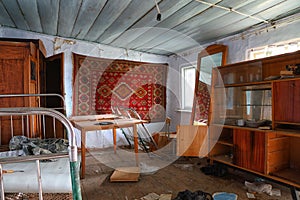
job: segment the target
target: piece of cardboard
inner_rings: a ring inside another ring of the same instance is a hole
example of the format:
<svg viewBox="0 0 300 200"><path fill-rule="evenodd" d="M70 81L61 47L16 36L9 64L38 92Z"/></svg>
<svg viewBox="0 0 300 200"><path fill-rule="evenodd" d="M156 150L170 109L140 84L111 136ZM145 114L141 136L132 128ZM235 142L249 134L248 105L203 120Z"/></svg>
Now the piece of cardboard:
<svg viewBox="0 0 300 200"><path fill-rule="evenodd" d="M131 182L131 181L135 182L139 180L140 172L140 171L139 167L119 167L121 168L116 168L112 175L111 174L110 181L113 182Z"/></svg>

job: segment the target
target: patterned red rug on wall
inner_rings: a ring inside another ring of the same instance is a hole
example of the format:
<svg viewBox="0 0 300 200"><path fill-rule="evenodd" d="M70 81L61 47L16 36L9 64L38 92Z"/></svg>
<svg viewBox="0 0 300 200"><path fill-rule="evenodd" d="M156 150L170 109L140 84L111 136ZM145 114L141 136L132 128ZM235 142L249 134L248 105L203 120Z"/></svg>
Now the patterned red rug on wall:
<svg viewBox="0 0 300 200"><path fill-rule="evenodd" d="M167 64L159 64L120 60L114 60L83 56L84 55L73 54L74 62L74 67L73 108L73 115L81 115L100 114L111 113L111 107L119 106L133 109L137 111L143 119L154 121L165 121L166 95Z"/></svg>
<svg viewBox="0 0 300 200"><path fill-rule="evenodd" d="M206 121L208 120L208 116L210 103L210 93L207 84L201 81L199 81L198 85L198 89L196 92L196 103L195 112L195 116L194 120L197 121Z"/></svg>

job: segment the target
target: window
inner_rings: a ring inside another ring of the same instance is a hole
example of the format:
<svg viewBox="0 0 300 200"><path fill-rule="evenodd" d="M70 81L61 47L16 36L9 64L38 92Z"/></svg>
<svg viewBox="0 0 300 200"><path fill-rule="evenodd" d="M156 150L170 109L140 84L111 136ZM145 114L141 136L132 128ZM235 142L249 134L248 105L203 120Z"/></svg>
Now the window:
<svg viewBox="0 0 300 200"><path fill-rule="evenodd" d="M260 47L255 48L248 50L247 51L247 56L248 60L257 59L266 57L271 56L282 54L292 52L299 50L300 50L300 39L296 39L288 41L273 44L271 45Z"/></svg>
<svg viewBox="0 0 300 200"><path fill-rule="evenodd" d="M182 98L182 108L180 109L187 110L191 110L192 108L194 96L195 78L196 71L196 67L192 65L190 66L185 66L181 68L181 86L182 92L181 90Z"/></svg>

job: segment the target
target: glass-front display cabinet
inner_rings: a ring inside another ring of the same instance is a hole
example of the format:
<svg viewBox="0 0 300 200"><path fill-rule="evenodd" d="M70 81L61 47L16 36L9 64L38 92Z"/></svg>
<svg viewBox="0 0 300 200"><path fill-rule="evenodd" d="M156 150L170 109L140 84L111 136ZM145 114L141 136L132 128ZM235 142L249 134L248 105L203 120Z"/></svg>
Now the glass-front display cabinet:
<svg viewBox="0 0 300 200"><path fill-rule="evenodd" d="M265 84L251 85L236 86L230 87L218 87L214 88L214 100L212 124L222 124L231 126L235 126L257 128L271 129L272 111L272 97L271 86L270 82Z"/></svg>

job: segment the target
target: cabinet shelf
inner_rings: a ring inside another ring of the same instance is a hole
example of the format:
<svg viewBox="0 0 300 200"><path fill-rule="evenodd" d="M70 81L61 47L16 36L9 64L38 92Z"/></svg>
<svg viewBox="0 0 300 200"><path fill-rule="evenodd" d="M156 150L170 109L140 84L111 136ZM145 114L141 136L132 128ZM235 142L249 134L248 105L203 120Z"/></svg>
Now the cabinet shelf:
<svg viewBox="0 0 300 200"><path fill-rule="evenodd" d="M288 129L290 130L286 129L275 129L274 131L278 132L278 133L291 136L295 136L300 137L300 131L298 130L294 130Z"/></svg>
<svg viewBox="0 0 300 200"><path fill-rule="evenodd" d="M270 84L273 82L271 81L258 81L260 82L255 82L239 83L229 84L219 85L215 85L216 88L223 88L234 87L249 86L261 85Z"/></svg>
<svg viewBox="0 0 300 200"><path fill-rule="evenodd" d="M229 140L223 140L221 139L216 143L220 144L233 147L234 146L232 142L232 139L231 141Z"/></svg>
<svg viewBox="0 0 300 200"><path fill-rule="evenodd" d="M298 170L293 169L289 168L288 168L274 172L270 173L271 176L273 176L284 179L284 180L295 183L299 185L300 185L300 171Z"/></svg>
<svg viewBox="0 0 300 200"><path fill-rule="evenodd" d="M275 121L275 123L280 124L291 125L300 126L300 123L290 122L279 121Z"/></svg>
<svg viewBox="0 0 300 200"><path fill-rule="evenodd" d="M233 105L236 107L245 107L250 106L248 107L255 106L260 107L258 106L262 107L266 106L270 107L273 105L269 104L242 104L238 105ZM217 104L214 106L219 106L217 105L222 106L223 106L223 104Z"/></svg>
<svg viewBox="0 0 300 200"><path fill-rule="evenodd" d="M294 76L296 77L286 78L278 79L274 80L270 80L255 82L238 83L229 84L215 85L216 88L220 88L235 87L247 86L258 85L270 84L274 82L279 82L291 80L296 80L300 79L300 77L298 76Z"/></svg>
<svg viewBox="0 0 300 200"><path fill-rule="evenodd" d="M225 154L221 155L212 156L211 159L222 163L229 164L233 164L233 160L229 155Z"/></svg>
<svg viewBox="0 0 300 200"><path fill-rule="evenodd" d="M244 104L246 105L243 104L241 105L237 105L237 107L241 107L254 106L262 106L260 107L267 106L271 106L273 105L267 104L263 105L265 104Z"/></svg>
<svg viewBox="0 0 300 200"><path fill-rule="evenodd" d="M294 123L290 122L292 123L286 122L277 122L273 123L275 124L275 130L282 131L284 131L294 133L298 133L299 135L300 129L300 123Z"/></svg>
<svg viewBox="0 0 300 200"><path fill-rule="evenodd" d="M213 126L223 127L224 128L239 129L247 130L252 131L264 131L269 132L273 130L269 129L271 130L265 130L257 128L253 128L245 126L229 125L223 124L225 125L221 124L213 124Z"/></svg>

